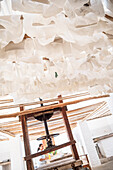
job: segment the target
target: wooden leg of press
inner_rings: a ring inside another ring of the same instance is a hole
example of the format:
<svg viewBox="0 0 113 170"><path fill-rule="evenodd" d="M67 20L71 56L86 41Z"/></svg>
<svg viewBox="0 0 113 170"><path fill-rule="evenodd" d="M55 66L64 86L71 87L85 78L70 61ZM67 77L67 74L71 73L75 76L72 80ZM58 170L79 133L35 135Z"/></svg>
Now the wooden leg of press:
<svg viewBox="0 0 113 170"><path fill-rule="evenodd" d="M28 130L27 121L27 117L24 115L20 117L22 127L23 135L24 144L25 152L25 156L27 156L31 154L30 146L29 137ZM26 161L27 169L28 170L34 170L34 167L32 159ZM24 110L23 105L21 108L20 106L20 111L23 111Z"/></svg>

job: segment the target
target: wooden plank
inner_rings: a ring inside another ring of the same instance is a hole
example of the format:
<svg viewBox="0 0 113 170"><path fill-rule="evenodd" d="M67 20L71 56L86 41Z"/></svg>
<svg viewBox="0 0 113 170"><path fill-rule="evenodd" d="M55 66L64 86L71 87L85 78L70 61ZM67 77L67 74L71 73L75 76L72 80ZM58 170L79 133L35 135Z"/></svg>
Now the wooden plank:
<svg viewBox="0 0 113 170"><path fill-rule="evenodd" d="M10 103L13 102L13 99L7 99L3 100L0 100L0 104Z"/></svg>
<svg viewBox="0 0 113 170"><path fill-rule="evenodd" d="M48 121L48 124L49 128L53 129L52 128L54 129L54 127L58 126L58 128L62 127L63 121L61 118L57 120L57 123L55 119L54 123L53 121L51 122ZM39 128L39 131L45 131L42 123L37 121L37 124L33 125L35 126L31 126L28 128L29 130L30 133L33 129L34 132L34 130L38 130ZM76 122L83 119L86 115L87 114L84 115L79 117L77 116L73 117L69 117L70 123L71 126L73 123L76 124ZM20 133L22 133L21 128L21 127L18 128L8 129L9 131L14 133L16 135Z"/></svg>
<svg viewBox="0 0 113 170"><path fill-rule="evenodd" d="M89 115L87 114L93 110L90 110L90 111L78 113L79 114L68 114L68 118L71 120L72 117L74 121L76 117L76 119L80 116L78 115L83 116ZM54 117L48 120L49 125L52 124L54 124L56 122L60 124L61 120L63 123L62 116L63 115L59 116L61 115L57 116L55 119ZM35 122L29 125L28 123L28 126L29 130L33 128L37 128L37 126L42 125L43 127L43 122L37 121L35 121ZM13 128L8 127L10 128L6 128L10 131L15 132L15 131L18 132L16 131L21 130L21 126L17 127L13 127Z"/></svg>
<svg viewBox="0 0 113 170"><path fill-rule="evenodd" d="M15 122L14 120L14 122L12 121L8 122L6 123L8 124L4 123L6 124L2 123L0 125L1 127L6 128L9 130L11 129L9 128L15 128L13 129L20 127L20 122L18 121ZM78 113L76 114L75 112L81 110L83 110L85 107L84 108L72 110L66 112L69 118L70 116L71 118L73 111L75 114L72 115L77 115L92 111L95 109L87 111ZM57 114L54 114L51 119L48 120L48 122L52 122L52 121L61 119L62 117L61 113ZM39 124L41 124L43 123L38 121L37 123L37 120L33 119L35 120L29 121L28 122L28 127Z"/></svg>
<svg viewBox="0 0 113 170"><path fill-rule="evenodd" d="M82 165L82 161L80 160L75 160L75 159L71 157L69 158L65 158L61 160L53 162L49 164L43 165L36 170L43 170L41 169L45 170L49 170L53 169L60 168L62 169L63 167L63 169L66 168L67 165L70 165L70 168L72 168L71 165L74 164L74 169Z"/></svg>
<svg viewBox="0 0 113 170"><path fill-rule="evenodd" d="M13 127L20 126L20 122L17 120L13 121L11 121L0 123L0 127L4 127L3 128L5 127L6 128L10 127L8 128ZM92 107L95 107L102 104L104 102L100 102L95 104L89 105L81 108L73 109L75 110L70 110L66 112L68 116L69 114L70 116L70 113L81 111L85 109L88 109ZM35 120L29 121L28 119L27 123L28 121L28 128L30 125L31 127L33 123L37 123L37 120L33 119ZM54 114L50 120L47 121L52 121L56 119L54 118L58 116L57 115L56 113L55 116ZM80 112L81 115L83 112ZM88 110L88 113L90 110L92 109ZM94 110L93 108L92 112ZM58 115L60 115L59 113Z"/></svg>
<svg viewBox="0 0 113 170"><path fill-rule="evenodd" d="M8 141L9 139L10 138L6 138L4 139L0 139L0 141Z"/></svg>
<svg viewBox="0 0 113 170"><path fill-rule="evenodd" d="M70 125L68 119L68 117L66 113L66 108L64 107L62 107L62 114L65 125L69 140L72 141L74 140ZM79 159L79 157L75 144L72 144L71 146L72 154L76 161L77 160ZM58 102L63 103L63 101L61 100ZM57 96L60 98L61 98L61 95Z"/></svg>
<svg viewBox="0 0 113 170"><path fill-rule="evenodd" d="M103 115L107 113L110 113L110 110L104 110L103 112L103 109L100 113L96 114L95 114L87 119L92 119Z"/></svg>
<svg viewBox="0 0 113 170"><path fill-rule="evenodd" d="M14 113L12 114L0 115L0 119L5 118L15 117L29 114L41 111L52 109L62 107L73 104L76 104L80 102L87 101L89 100L102 98L109 97L109 95L105 95L101 96L89 97L88 98L80 99L68 102L56 104L46 106L40 107L34 108L36 109L31 109L19 112Z"/></svg>
<svg viewBox="0 0 113 170"><path fill-rule="evenodd" d="M61 110L61 108L60 107L56 107L58 108L48 109L43 111L39 111L29 114L27 114L27 120L29 120L29 121L34 119L34 116L39 116L43 114L48 114L53 113L55 115L56 114L60 114ZM55 103L53 104L57 104L59 103ZM49 106L51 106L50 104Z"/></svg>
<svg viewBox="0 0 113 170"><path fill-rule="evenodd" d="M87 110L83 112L79 112L77 111L81 111L85 109L90 108L89 106L87 106L85 107L72 110L66 112L69 118L72 117L77 116L88 113L93 111L94 109L93 110L91 109L87 111ZM62 118L62 115L60 114L54 114L51 119L48 120L48 122L51 122L56 121ZM33 123L29 125L29 127L34 125L41 124L42 124L42 122L38 123L40 122L33 121ZM98 105L97 104L91 105L91 107L94 106L93 107L97 106L103 103L104 102L99 102ZM74 113L77 112L79 113Z"/></svg>
<svg viewBox="0 0 113 170"><path fill-rule="evenodd" d="M39 126L39 128L37 128L34 130L35 129L29 130L29 135L31 135L31 133L36 133L41 132L45 132L45 128L42 126L43 127ZM50 127L49 125L49 131L54 130L61 130L59 129L65 126L62 124L59 125L58 123L56 128L53 124L51 128ZM16 135L21 133L23 132L19 131L14 133L16 134ZM75 122L71 124L75 124L75 128L76 127L76 123ZM63 122L62 121L62 123L63 123ZM35 130L36 130L36 131L35 132ZM38 130L38 131L37 132L37 130ZM32 131L33 131L34 132L32 132Z"/></svg>
<svg viewBox="0 0 113 170"><path fill-rule="evenodd" d="M42 127L38 127L40 128L40 134L39 131L35 132L32 132L33 129L29 129L29 135L31 140L31 136L34 136L32 135L36 136L35 139L38 137L42 136L43 134L46 135L44 134L45 132L44 126L42 129ZM60 134L65 132L65 128L62 129L63 126L61 126L58 124L57 123L58 127L57 128L55 127L54 129L54 125L53 128L50 129L50 132L53 133L59 132ZM88 119L88 121L91 120L99 118L102 118L106 116L110 116L112 114L108 114L106 115L100 116L92 119ZM76 122L74 122L73 118L72 121L70 123L71 127L74 128L76 127ZM15 135L23 132L21 132L21 131L17 133L14 132ZM80 118L74 121L82 120L82 118ZM52 126L48 126L51 127L52 127ZM63 125L63 122L62 123Z"/></svg>
<svg viewBox="0 0 113 170"><path fill-rule="evenodd" d="M16 125L20 124L19 120L15 120L13 121L9 121L1 123L0 122L0 127L3 126L1 127L6 127L14 125Z"/></svg>
<svg viewBox="0 0 113 170"><path fill-rule="evenodd" d="M113 137L113 133L109 133L111 134L104 135L96 138L93 138L93 141L96 142L97 142L104 139L108 138Z"/></svg>
<svg viewBox="0 0 113 170"><path fill-rule="evenodd" d="M104 105L102 107L96 111L95 110L93 111L94 113L92 116L90 116L91 118L96 117L98 115L99 116L100 114L103 114L103 112L104 112L110 109L107 107L107 103ZM95 111L95 112L94 111Z"/></svg>
<svg viewBox="0 0 113 170"><path fill-rule="evenodd" d="M62 126L55 128L57 127L50 128L49 131L51 133L55 132L59 133L61 132L59 131L63 129L65 133L65 126L64 125L60 125ZM44 129L40 131L37 131L33 132L35 131L31 132L30 130L29 134L30 136L33 135L38 135L39 137L39 134L45 134L45 130ZM76 127L76 123L73 123L72 126Z"/></svg>
<svg viewBox="0 0 113 170"><path fill-rule="evenodd" d="M101 109L106 103L105 101L103 104L102 102L102 106L101 104L98 108L95 109L97 110L95 110L84 118L82 121L86 120L96 112L96 111Z"/></svg>
<svg viewBox="0 0 113 170"><path fill-rule="evenodd" d="M91 121L92 120L101 118L113 115L110 113L108 114L107 114L93 118L87 120L87 121Z"/></svg>
<svg viewBox="0 0 113 170"><path fill-rule="evenodd" d="M72 110L67 111L67 113L68 113L84 110L82 109L87 109L91 107L95 107L103 103L103 102L104 101L100 102L90 105L84 106L86 107L79 108ZM13 124L11 123L16 124L18 124L20 122L17 120L13 120L15 121L11 121L0 123L0 127L2 125L3 126L7 126L7 124ZM37 121L35 119L32 121ZM29 119L28 122L29 124ZM30 122L31 124L31 121Z"/></svg>
<svg viewBox="0 0 113 170"><path fill-rule="evenodd" d="M59 131L59 128L64 127L63 122L62 120L61 122L56 124L57 127L55 127L54 123L53 125L49 125L49 130L53 130L56 129L57 130L58 129ZM35 129L41 132L42 130L42 132L45 131L44 127L43 126L39 126L39 129L37 129L37 127L30 129L29 130L29 136L32 132L32 129L34 132L34 128ZM70 120L70 123L71 127L74 123L75 126L73 127L76 127L76 123L78 123L75 121L78 121L82 119L83 118L77 118L79 119L74 119ZM16 132L13 131L15 135L22 133L21 131L14 131ZM83 119L85 117L84 115Z"/></svg>
<svg viewBox="0 0 113 170"><path fill-rule="evenodd" d="M31 154L30 147L29 138L27 126L27 121L25 116L21 116L20 120L21 118L22 128L23 133L24 145L26 157L27 156ZM34 170L34 168L33 164L32 159L28 159L30 160L26 161L27 166L27 170ZM20 111L24 110L24 108L22 107L20 107Z"/></svg>
<svg viewBox="0 0 113 170"><path fill-rule="evenodd" d="M60 98L53 98L55 99L51 99L40 101L28 103L20 104L13 105L3 106L0 107L0 110L6 109L19 107L23 106L26 107L24 106L29 106L41 104L48 103L52 102L59 101L59 99ZM71 99L77 97L79 97L89 95L89 93L87 92L83 92L85 93L81 93L73 95L62 97L60 100L64 100Z"/></svg>
<svg viewBox="0 0 113 170"><path fill-rule="evenodd" d="M88 111L87 114L84 114L85 113L87 112L82 112L83 115L80 115L79 117L78 113L76 117L76 114L68 116L68 117L70 121L70 125L72 125L74 122L76 124L77 121L81 120L87 115L88 115ZM54 128L54 126L57 127L55 126L61 127L62 123L63 125L63 120L61 119L62 117L62 116L56 119L51 120L50 118L51 121L48 121L49 128L53 128L52 127ZM32 124L29 126L28 125L30 133L32 130L36 130L38 126L41 132L43 128L43 132L44 130L43 123L38 121L36 123ZM9 128L8 131L13 132L11 133L17 134L21 133L21 125L20 127L16 128L18 127ZM103 116L100 116L96 117L92 119L91 118L87 120L91 120L101 117L105 117ZM108 112L103 113L105 114ZM109 115L111 115L110 113ZM107 116L106 114L105 116Z"/></svg>
<svg viewBox="0 0 113 170"><path fill-rule="evenodd" d="M11 132L6 130L0 129L0 131L1 133L6 134L10 136L15 137L15 134Z"/></svg>
<svg viewBox="0 0 113 170"><path fill-rule="evenodd" d="M29 160L36 157L40 156L44 154L46 154L53 151L60 149L73 144L75 143L75 140L69 142L56 146L52 147L46 150L33 154L29 155L23 158L26 160Z"/></svg>

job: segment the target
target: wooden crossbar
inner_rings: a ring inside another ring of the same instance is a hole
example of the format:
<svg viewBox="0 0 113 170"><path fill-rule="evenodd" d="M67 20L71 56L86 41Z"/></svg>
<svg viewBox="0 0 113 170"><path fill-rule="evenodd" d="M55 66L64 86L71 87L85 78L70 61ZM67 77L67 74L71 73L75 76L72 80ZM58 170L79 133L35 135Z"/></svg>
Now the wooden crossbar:
<svg viewBox="0 0 113 170"><path fill-rule="evenodd" d="M41 104L53 102L61 100L65 100L74 98L79 97L85 96L90 94L88 92L84 92L84 93L77 94L63 97L59 98L50 99L46 100L33 102L29 103L17 104L4 106L0 106L0 110L14 108L21 107L24 106L22 107L26 106L29 106Z"/></svg>
<svg viewBox="0 0 113 170"><path fill-rule="evenodd" d="M29 155L23 158L26 160L29 160L36 157L40 156L44 154L46 154L53 151L57 150L70 145L75 144L75 140L69 142L56 146L55 146L51 148L37 153Z"/></svg>
<svg viewBox="0 0 113 170"><path fill-rule="evenodd" d="M75 104L80 102L87 101L89 100L102 98L109 97L109 95L103 95L101 96L97 96L85 98L72 101L63 103L56 104L40 107L38 107L34 109L31 109L18 112L11 114L4 115L0 115L0 119L5 118L17 117L18 116L26 115L37 112L41 111L39 112L43 111L56 108L61 107L61 108L68 105Z"/></svg>

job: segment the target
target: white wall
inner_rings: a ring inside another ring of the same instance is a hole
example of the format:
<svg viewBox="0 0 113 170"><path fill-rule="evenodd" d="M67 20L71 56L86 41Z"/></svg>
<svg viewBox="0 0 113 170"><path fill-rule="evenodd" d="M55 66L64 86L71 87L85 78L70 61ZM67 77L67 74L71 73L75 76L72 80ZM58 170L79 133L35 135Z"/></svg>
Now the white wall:
<svg viewBox="0 0 113 170"><path fill-rule="evenodd" d="M99 148L101 148L104 153L104 154L107 158L113 156L113 137L111 137L106 139L105 139L98 142L100 144L98 145L102 147Z"/></svg>
<svg viewBox="0 0 113 170"><path fill-rule="evenodd" d="M0 162L2 162L3 161L11 158L10 155L10 142L8 141L3 141L1 142L0 143Z"/></svg>
<svg viewBox="0 0 113 170"><path fill-rule="evenodd" d="M92 136L92 138L94 138L106 135L112 133L113 133L113 127L112 129L113 125L112 116L108 116L108 117L101 118L89 121L86 122L88 122L88 126L91 132ZM109 137L111 138L107 138L97 142L99 147L100 147L100 149L102 153L105 157L109 157L113 156L113 144L112 146L113 141L113 137Z"/></svg>
<svg viewBox="0 0 113 170"><path fill-rule="evenodd" d="M93 138L105 135L113 132L112 131L112 130L109 124L107 117L103 117L103 118L96 119L89 121L87 121L88 126L91 132ZM111 117L110 115L109 117Z"/></svg>
<svg viewBox="0 0 113 170"><path fill-rule="evenodd" d="M23 142L19 143L17 139L17 142L15 137L15 142L13 141L14 142L10 141L6 141L0 142L0 162L4 161L5 160L10 159L11 161L11 157L16 157L22 154L22 157L26 156L25 155L24 147L24 143ZM32 154L37 152L37 149L40 143L42 143L42 141L41 141L33 140L35 141L31 141L30 144L31 148L31 152ZM23 147L21 149L23 150L19 150L16 145L22 145L19 147ZM34 164L35 166L36 158L33 159ZM2 170L2 168L0 165L0 170ZM11 153L10 151L12 150L13 152ZM16 152L18 152L17 156L16 153ZM12 142L12 146L11 148L11 144ZM16 160L19 161L21 160ZM21 162L20 163L21 165ZM26 169L26 166L25 167Z"/></svg>
<svg viewBox="0 0 113 170"><path fill-rule="evenodd" d="M11 159L10 152L10 142L8 141L3 141L1 142L0 143L0 162L5 161L9 159ZM3 166L0 166L0 170L3 170L2 167Z"/></svg>
<svg viewBox="0 0 113 170"><path fill-rule="evenodd" d="M80 138L81 136L82 143L84 147L85 153L86 155L87 153L88 157L91 167L95 167L101 165L101 163L98 156L94 143L92 139L91 131L90 130L88 126L86 121L81 121L78 123L78 127L80 134Z"/></svg>
<svg viewBox="0 0 113 170"><path fill-rule="evenodd" d="M11 170L15 170L15 166L16 168L16 170L21 170L19 169L24 170L25 170L23 157L22 146L21 138L19 136L17 137L16 137L12 139L10 139L10 146L13 146L11 147L10 148L11 162Z"/></svg>

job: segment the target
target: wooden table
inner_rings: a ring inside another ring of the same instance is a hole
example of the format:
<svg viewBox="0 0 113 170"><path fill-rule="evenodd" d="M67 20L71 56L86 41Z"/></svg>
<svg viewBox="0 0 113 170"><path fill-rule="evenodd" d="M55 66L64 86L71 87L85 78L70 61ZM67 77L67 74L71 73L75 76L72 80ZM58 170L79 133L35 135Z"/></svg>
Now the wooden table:
<svg viewBox="0 0 113 170"><path fill-rule="evenodd" d="M52 170L67 166L68 165L70 165L71 168L71 166L78 167L82 165L82 161L80 160L75 160L74 158L70 157L68 158L63 158L65 159L55 161L48 164L46 164L42 166L41 166L36 170Z"/></svg>

